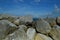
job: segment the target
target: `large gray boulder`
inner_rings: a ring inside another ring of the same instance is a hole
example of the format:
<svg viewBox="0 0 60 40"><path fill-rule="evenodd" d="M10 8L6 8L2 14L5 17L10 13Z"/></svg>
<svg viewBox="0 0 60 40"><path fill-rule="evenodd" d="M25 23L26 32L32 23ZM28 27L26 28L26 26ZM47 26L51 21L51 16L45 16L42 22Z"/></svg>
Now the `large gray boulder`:
<svg viewBox="0 0 60 40"><path fill-rule="evenodd" d="M50 33L50 36L55 40L60 40L60 26L56 25L55 25L52 29Z"/></svg>
<svg viewBox="0 0 60 40"><path fill-rule="evenodd" d="M36 24L36 28L37 32L39 32L45 34L49 33L51 29L51 28L48 22L42 19L38 19L40 20L37 20Z"/></svg>
<svg viewBox="0 0 60 40"><path fill-rule="evenodd" d="M25 30L24 30L26 26L22 25L21 24L20 28L11 34L7 36L4 40L28 40L27 37ZM24 27L23 28L23 26L24 26Z"/></svg>
<svg viewBox="0 0 60 40"><path fill-rule="evenodd" d="M7 35L11 33L17 29L17 26L7 20L1 20L0 23L0 40L1 40L7 36Z"/></svg>

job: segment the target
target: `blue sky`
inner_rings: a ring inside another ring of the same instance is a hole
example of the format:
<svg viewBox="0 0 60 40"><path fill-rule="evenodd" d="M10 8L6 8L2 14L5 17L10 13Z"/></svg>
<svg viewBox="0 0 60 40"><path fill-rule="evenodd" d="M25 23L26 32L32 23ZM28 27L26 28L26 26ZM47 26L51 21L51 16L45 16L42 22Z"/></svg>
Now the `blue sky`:
<svg viewBox="0 0 60 40"><path fill-rule="evenodd" d="M0 0L0 13L7 13L13 15L31 15L36 16L36 17L41 15L45 15L52 12L54 8L55 5L59 7L60 9L60 0Z"/></svg>

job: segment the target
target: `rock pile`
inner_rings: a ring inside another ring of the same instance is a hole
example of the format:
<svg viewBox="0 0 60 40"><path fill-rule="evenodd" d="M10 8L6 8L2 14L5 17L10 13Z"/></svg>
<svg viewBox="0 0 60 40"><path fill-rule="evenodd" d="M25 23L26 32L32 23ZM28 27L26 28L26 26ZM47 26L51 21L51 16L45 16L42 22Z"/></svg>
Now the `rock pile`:
<svg viewBox="0 0 60 40"><path fill-rule="evenodd" d="M0 40L60 40L60 17L54 18L48 18L42 19L44 18L38 18L38 20L34 21L32 17L33 16L24 16L18 17L6 15L0 15Z"/></svg>

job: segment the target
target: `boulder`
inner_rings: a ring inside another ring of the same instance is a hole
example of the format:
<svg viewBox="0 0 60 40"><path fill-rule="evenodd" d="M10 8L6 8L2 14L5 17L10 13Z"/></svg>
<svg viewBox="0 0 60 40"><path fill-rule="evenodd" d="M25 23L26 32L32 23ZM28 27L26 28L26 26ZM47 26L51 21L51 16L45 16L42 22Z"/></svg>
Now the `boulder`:
<svg viewBox="0 0 60 40"><path fill-rule="evenodd" d="M20 30L22 30L26 32L27 30L27 26L23 25L20 25L18 26Z"/></svg>
<svg viewBox="0 0 60 40"><path fill-rule="evenodd" d="M46 18L45 20L49 23L52 28L55 24L56 26L56 19L54 18Z"/></svg>
<svg viewBox="0 0 60 40"><path fill-rule="evenodd" d="M6 37L4 40L28 40L27 37L26 32L20 28L14 32ZM22 27L22 26L21 25L21 27Z"/></svg>
<svg viewBox="0 0 60 40"><path fill-rule="evenodd" d="M51 27L48 22L42 19L40 19L38 20L37 21L35 26L37 31L38 32L45 34L49 33L51 29Z"/></svg>
<svg viewBox="0 0 60 40"><path fill-rule="evenodd" d="M35 40L53 40L51 38L45 35L39 33L35 36Z"/></svg>
<svg viewBox="0 0 60 40"><path fill-rule="evenodd" d="M52 29L50 33L50 36L55 40L60 40L60 26L56 25L55 25Z"/></svg>
<svg viewBox="0 0 60 40"><path fill-rule="evenodd" d="M32 16L28 16L30 15L26 16L21 16L19 19L21 24L28 23L26 22L31 23L32 23L33 19Z"/></svg>
<svg viewBox="0 0 60 40"><path fill-rule="evenodd" d="M7 20L1 20L0 23L0 40L1 40L7 36L9 34L13 32L17 29L17 26Z"/></svg>
<svg viewBox="0 0 60 40"><path fill-rule="evenodd" d="M28 40L34 40L36 32L34 28L30 28L27 30L27 34Z"/></svg>

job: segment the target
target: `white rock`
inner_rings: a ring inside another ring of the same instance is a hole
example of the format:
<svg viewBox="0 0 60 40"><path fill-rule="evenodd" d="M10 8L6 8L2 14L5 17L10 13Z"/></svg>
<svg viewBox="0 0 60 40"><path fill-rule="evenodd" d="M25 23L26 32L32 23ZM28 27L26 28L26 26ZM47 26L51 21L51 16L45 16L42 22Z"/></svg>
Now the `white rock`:
<svg viewBox="0 0 60 40"><path fill-rule="evenodd" d="M36 32L34 28L29 28L27 31L27 36L29 40L34 40L34 39Z"/></svg>

